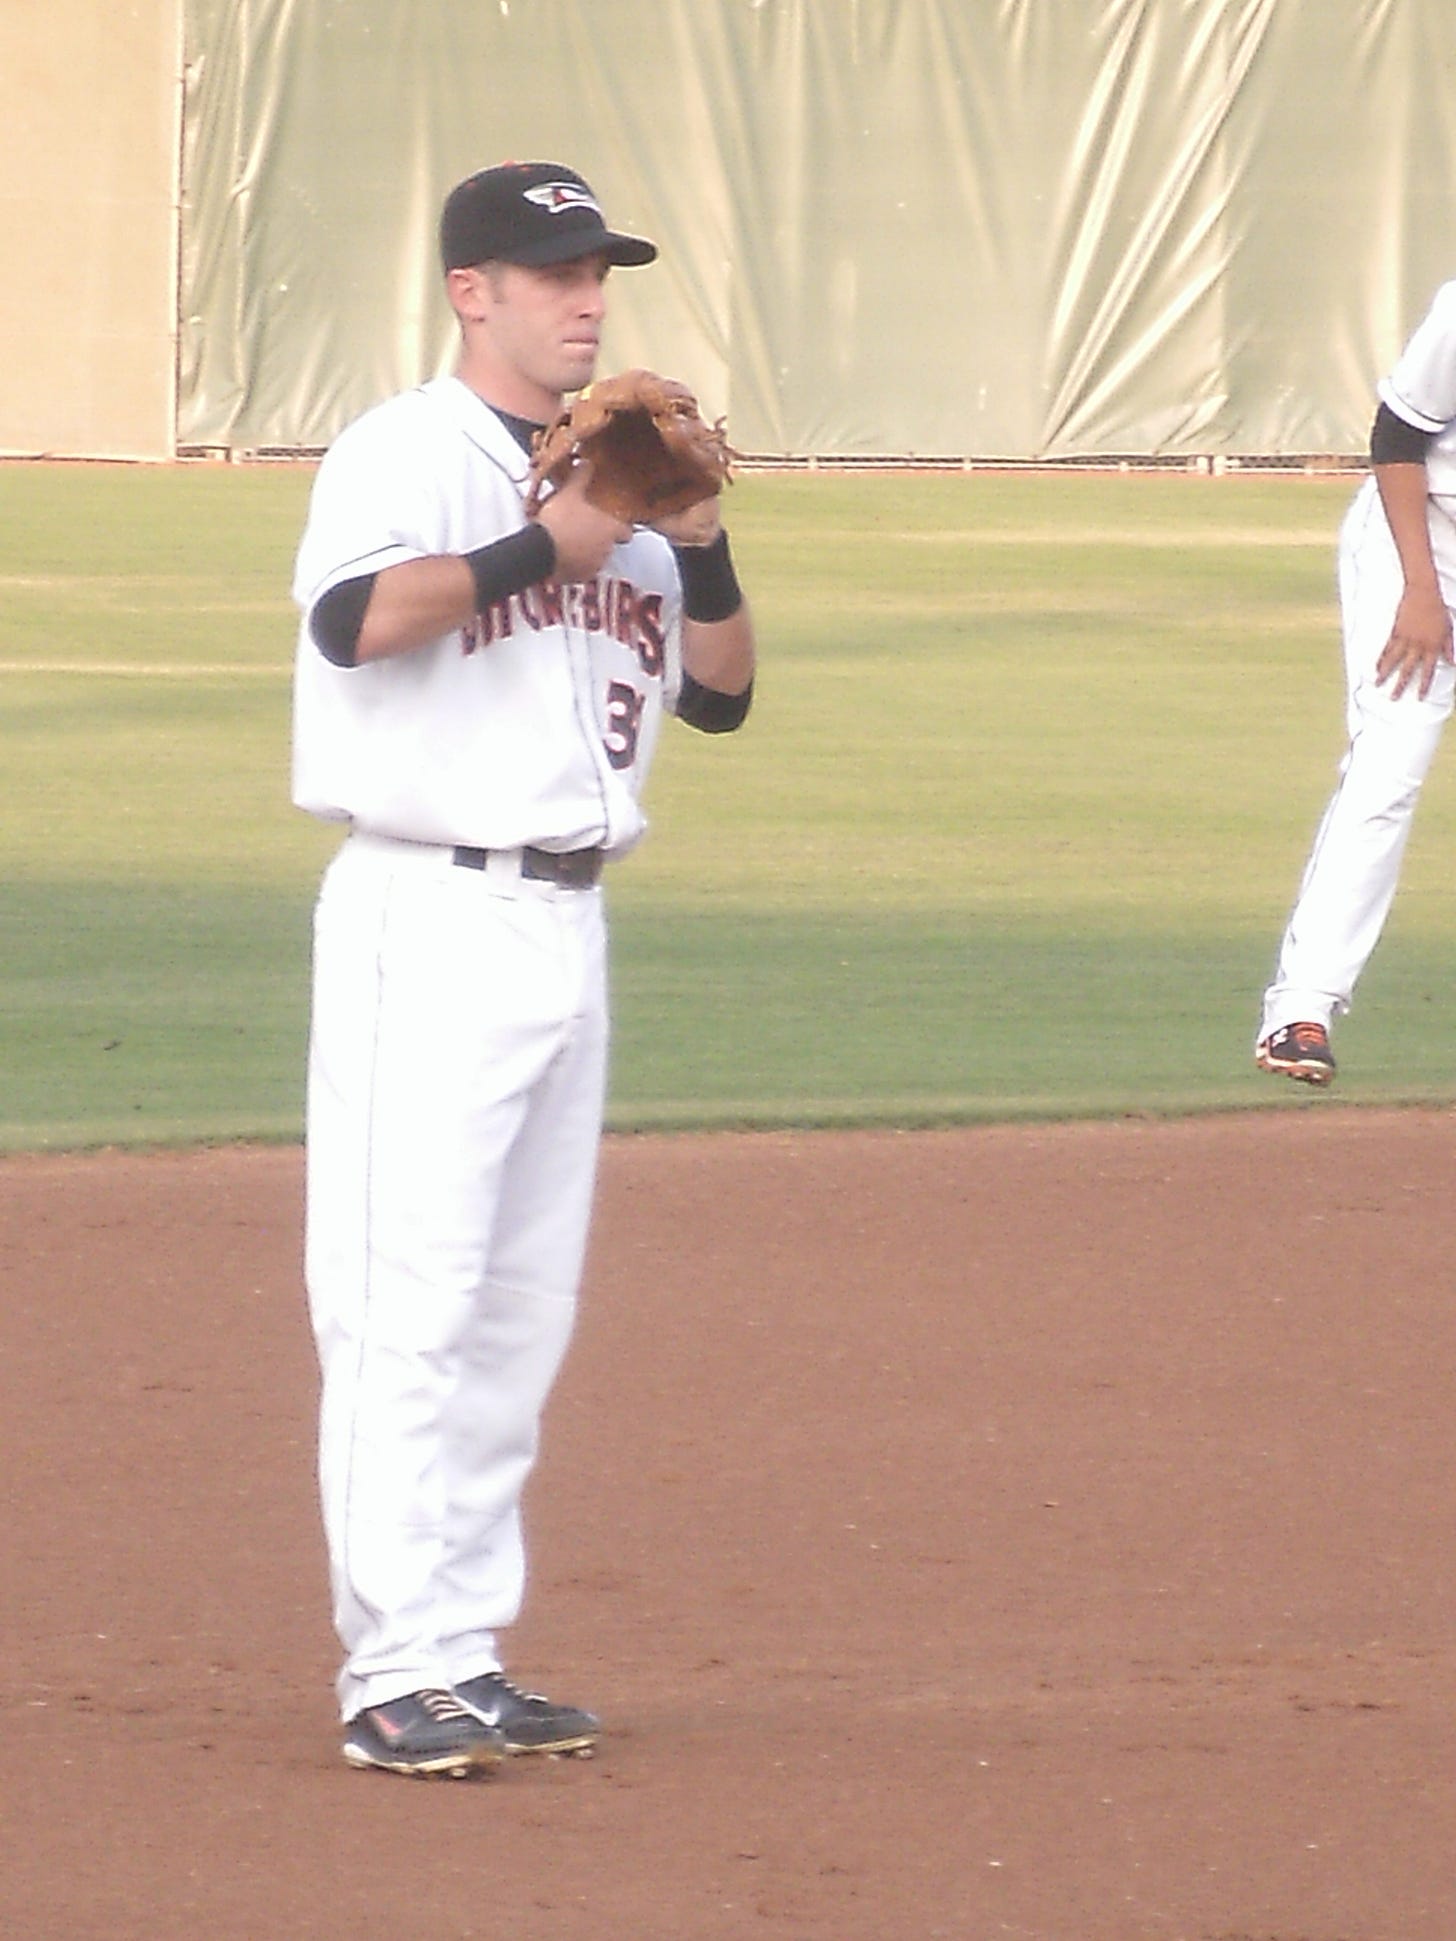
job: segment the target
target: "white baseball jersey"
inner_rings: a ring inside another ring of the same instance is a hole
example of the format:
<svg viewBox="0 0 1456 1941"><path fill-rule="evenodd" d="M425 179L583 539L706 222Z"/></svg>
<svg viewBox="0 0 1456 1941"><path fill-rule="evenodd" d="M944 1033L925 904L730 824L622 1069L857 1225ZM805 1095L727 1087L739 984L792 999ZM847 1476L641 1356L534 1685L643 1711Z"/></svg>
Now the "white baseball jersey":
<svg viewBox="0 0 1456 1941"><path fill-rule="evenodd" d="M1378 384L1378 396L1394 414L1417 429L1434 435L1425 457L1431 498L1449 515L1456 516L1456 280L1440 287L1428 312L1408 342L1390 373Z"/></svg>
<svg viewBox="0 0 1456 1941"><path fill-rule="evenodd" d="M295 677L294 801L316 816L351 821L358 829L415 841L498 849L521 847L628 849L645 827L638 799L655 745L663 706L673 709L681 682L681 593L671 549L659 535L642 530L614 550L597 579L581 586L531 586L423 650L343 669L328 663L308 633L308 615L331 586L422 556L466 553L522 527L527 459L498 416L459 380L446 377L373 408L340 435L319 467L296 567L293 595L303 609Z"/></svg>

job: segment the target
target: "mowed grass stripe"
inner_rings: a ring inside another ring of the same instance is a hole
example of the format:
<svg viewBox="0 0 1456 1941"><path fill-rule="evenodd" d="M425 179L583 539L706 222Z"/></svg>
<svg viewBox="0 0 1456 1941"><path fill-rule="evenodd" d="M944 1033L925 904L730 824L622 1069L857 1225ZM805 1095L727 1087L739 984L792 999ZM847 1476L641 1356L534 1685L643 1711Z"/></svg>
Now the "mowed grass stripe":
<svg viewBox="0 0 1456 1941"><path fill-rule="evenodd" d="M617 1016L611 1107L614 1125L876 1122L1312 1105L1308 1096L1257 1077L1248 1056L1257 999L1343 740L1333 547L1350 480L981 475L745 475L731 488L727 510L764 645L756 709L745 734L714 741L668 725L649 790L650 836L611 876ZM0 1141L12 1144L297 1135L307 995L308 909L337 835L288 803L289 677L297 619L288 590L309 468L0 468L0 576L51 578L46 596L0 599L0 762L17 812L0 824ZM1440 762L1422 801L1394 922L1341 1039L1341 1099L1438 1097L1456 1081L1456 1035L1444 994L1453 939L1449 862L1456 798ZM1420 1073L1401 1052L1419 1037Z"/></svg>

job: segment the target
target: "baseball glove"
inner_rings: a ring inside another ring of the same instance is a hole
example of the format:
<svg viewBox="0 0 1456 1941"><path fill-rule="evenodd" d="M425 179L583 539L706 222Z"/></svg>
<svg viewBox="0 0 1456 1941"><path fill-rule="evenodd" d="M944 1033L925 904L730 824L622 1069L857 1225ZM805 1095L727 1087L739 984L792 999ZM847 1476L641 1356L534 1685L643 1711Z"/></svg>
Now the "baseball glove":
<svg viewBox="0 0 1456 1941"><path fill-rule="evenodd" d="M578 461L590 460L591 470L585 497L595 506L628 524L646 524L674 515L718 494L729 480L732 452L725 442L722 421L710 426L700 415L696 399L684 385L638 368L599 381L586 388L537 436L533 449L527 510L536 511L547 487L562 485Z"/></svg>

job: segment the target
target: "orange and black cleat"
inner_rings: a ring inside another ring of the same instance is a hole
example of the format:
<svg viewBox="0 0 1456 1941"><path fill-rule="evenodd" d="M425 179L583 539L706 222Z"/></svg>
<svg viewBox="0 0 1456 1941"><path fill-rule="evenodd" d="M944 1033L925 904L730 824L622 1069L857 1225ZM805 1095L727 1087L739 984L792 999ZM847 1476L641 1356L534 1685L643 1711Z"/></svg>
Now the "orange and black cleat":
<svg viewBox="0 0 1456 1941"><path fill-rule="evenodd" d="M1326 1026L1313 1022L1298 1022L1281 1027L1259 1042L1255 1055L1258 1066L1265 1071L1283 1074L1297 1081L1319 1086L1329 1085L1335 1076L1336 1067Z"/></svg>

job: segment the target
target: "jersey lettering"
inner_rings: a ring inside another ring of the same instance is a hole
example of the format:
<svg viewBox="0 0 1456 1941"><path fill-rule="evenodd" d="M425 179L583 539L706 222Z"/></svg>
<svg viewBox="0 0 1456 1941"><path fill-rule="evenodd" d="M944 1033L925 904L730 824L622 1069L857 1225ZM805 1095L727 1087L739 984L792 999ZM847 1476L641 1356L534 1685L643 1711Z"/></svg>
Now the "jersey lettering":
<svg viewBox="0 0 1456 1941"><path fill-rule="evenodd" d="M543 589L539 587L527 587L520 592L519 599L520 611L527 624L535 631L539 631L544 623L539 595Z"/></svg>
<svg viewBox="0 0 1456 1941"><path fill-rule="evenodd" d="M564 619L561 588L553 581L541 582L535 590L539 596L544 626L560 626Z"/></svg>
<svg viewBox="0 0 1456 1941"><path fill-rule="evenodd" d="M631 648L634 644L634 632L636 621L636 592L628 583L621 581L609 581L606 590L606 631L622 644Z"/></svg>
<svg viewBox="0 0 1456 1941"><path fill-rule="evenodd" d="M645 674L655 678L663 672L665 653L665 636L662 624L662 595L655 593L646 595L638 602L636 637L631 643Z"/></svg>
<svg viewBox="0 0 1456 1941"><path fill-rule="evenodd" d="M658 592L642 593L631 583L620 578L559 585L552 581L540 582L494 604L460 628L462 651L467 655L515 633L517 618L533 632L563 624L612 637L632 652L646 677L658 679L664 670L666 639L662 618L663 596Z"/></svg>
<svg viewBox="0 0 1456 1941"><path fill-rule="evenodd" d="M519 602L512 600L496 601L484 612L477 616L477 629L475 638L465 650L469 653L479 646L487 646L500 639L510 637L514 631L513 609Z"/></svg>

